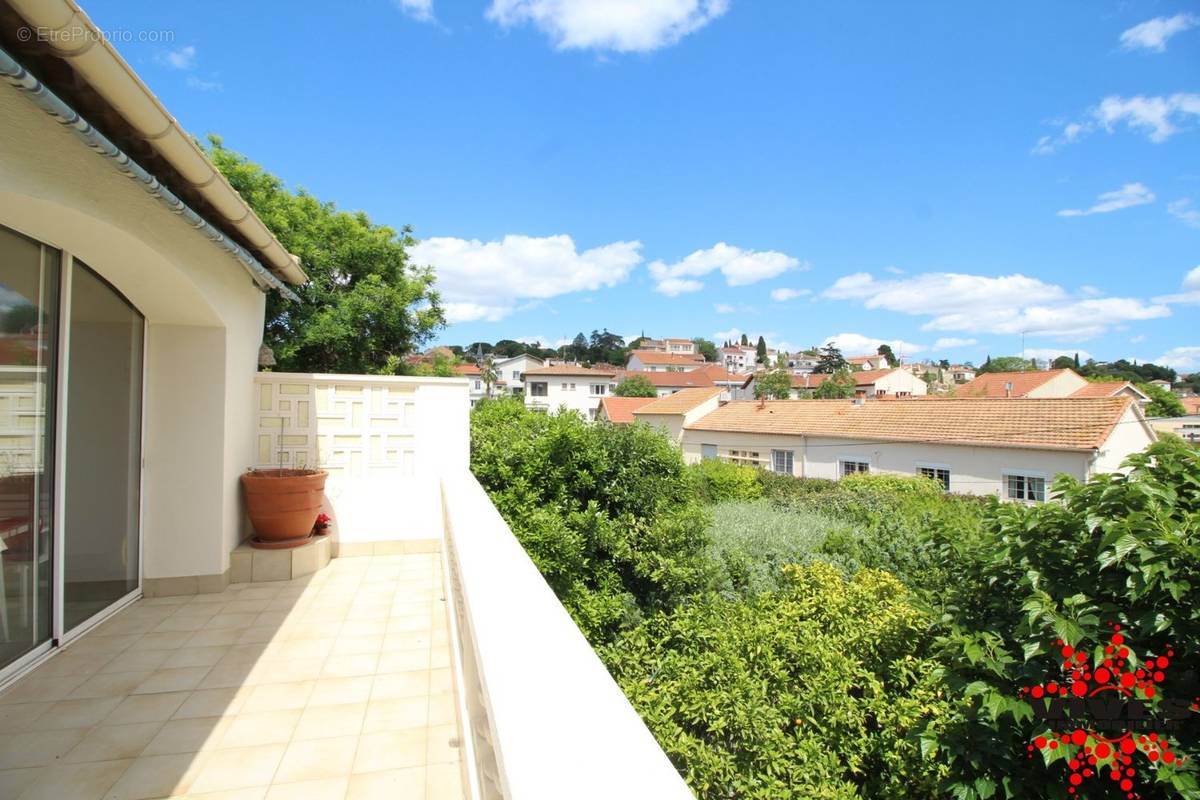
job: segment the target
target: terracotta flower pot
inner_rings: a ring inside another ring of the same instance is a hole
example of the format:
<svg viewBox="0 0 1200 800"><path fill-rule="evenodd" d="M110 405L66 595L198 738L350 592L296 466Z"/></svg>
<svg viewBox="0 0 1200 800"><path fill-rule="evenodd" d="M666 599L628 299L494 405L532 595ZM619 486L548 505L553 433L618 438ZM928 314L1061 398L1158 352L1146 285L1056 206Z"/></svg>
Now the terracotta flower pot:
<svg viewBox="0 0 1200 800"><path fill-rule="evenodd" d="M251 540L251 546L266 549L280 549L300 546L310 538L317 517L321 511L327 472L322 470L290 469L265 469L248 471L240 477L249 516L257 536Z"/></svg>

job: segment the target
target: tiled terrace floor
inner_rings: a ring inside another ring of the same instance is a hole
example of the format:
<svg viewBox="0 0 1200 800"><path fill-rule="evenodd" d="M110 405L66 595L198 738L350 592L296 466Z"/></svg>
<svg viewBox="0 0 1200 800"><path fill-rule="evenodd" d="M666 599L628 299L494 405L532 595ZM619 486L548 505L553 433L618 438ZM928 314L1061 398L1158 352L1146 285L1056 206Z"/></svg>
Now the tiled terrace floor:
<svg viewBox="0 0 1200 800"><path fill-rule="evenodd" d="M462 798L457 730L439 556L422 554L335 559L325 570L297 581L233 585L223 593L139 601L69 647L0 696L0 798L26 800L136 800L183 797L211 800L437 800Z"/></svg>

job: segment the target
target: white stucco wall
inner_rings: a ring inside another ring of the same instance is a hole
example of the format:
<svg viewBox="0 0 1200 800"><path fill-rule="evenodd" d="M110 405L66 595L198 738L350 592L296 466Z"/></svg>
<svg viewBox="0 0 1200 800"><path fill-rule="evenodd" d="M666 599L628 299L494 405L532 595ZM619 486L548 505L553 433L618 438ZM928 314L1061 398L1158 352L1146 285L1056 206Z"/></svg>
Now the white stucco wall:
<svg viewBox="0 0 1200 800"><path fill-rule="evenodd" d="M1062 372L1029 392L1027 396L1031 398L1048 398L1067 397L1087 385L1087 380L1072 372Z"/></svg>
<svg viewBox="0 0 1200 800"><path fill-rule="evenodd" d="M876 381L870 394L879 393L885 393L893 396L903 392L916 396L926 395L928 391L928 386L924 380L903 369L897 369Z"/></svg>
<svg viewBox="0 0 1200 800"><path fill-rule="evenodd" d="M1141 451L1157 438L1153 428L1136 409L1136 404L1131 404L1130 408L1126 410L1098 454L1093 467L1093 473L1112 472L1121 470L1121 464L1131 453Z"/></svg>
<svg viewBox="0 0 1200 800"><path fill-rule="evenodd" d="M826 437L812 437L684 430L682 444L685 461L693 464L701 459L701 444L716 444L723 459L729 450L756 451L765 462L773 449L794 451L794 474L798 477L835 479L839 477L839 461L843 459L867 461L873 471L915 476L918 465L950 467L951 473L951 491L968 494L1001 496L1003 475L1010 470L1051 479L1062 471L1082 480L1087 478L1090 454L1078 452L1044 451L1028 449L974 447L937 444L877 442Z"/></svg>
<svg viewBox="0 0 1200 800"><path fill-rule="evenodd" d="M539 408L553 413L564 407L577 412L587 419L593 419L598 411L601 399L606 396L612 396L617 384L611 379L585 375L555 376L528 376L526 384L543 381L547 383L547 394L543 396L533 396L527 387L525 398L526 407ZM593 394L592 386L605 386L605 395Z"/></svg>
<svg viewBox="0 0 1200 800"><path fill-rule="evenodd" d="M146 578L220 574L227 568L229 551L243 531L237 476L253 462L253 379L262 327L265 298L234 259L177 217L7 84L0 84L0 224L73 254L123 293L147 320L143 471L143 573Z"/></svg>

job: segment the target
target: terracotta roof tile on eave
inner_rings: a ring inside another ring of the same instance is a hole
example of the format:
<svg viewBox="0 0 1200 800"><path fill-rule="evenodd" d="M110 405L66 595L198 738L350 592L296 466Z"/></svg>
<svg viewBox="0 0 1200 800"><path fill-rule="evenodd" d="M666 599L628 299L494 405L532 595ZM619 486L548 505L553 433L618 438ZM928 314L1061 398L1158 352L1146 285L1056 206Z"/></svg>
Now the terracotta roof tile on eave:
<svg viewBox="0 0 1200 800"><path fill-rule="evenodd" d="M529 370L525 372L526 377L532 376L537 377L552 376L570 376L615 377L616 372L602 371L580 366L557 365L555 366L538 368L533 370Z"/></svg>
<svg viewBox="0 0 1200 800"><path fill-rule="evenodd" d="M634 415L649 414L682 414L692 410L701 404L719 395L722 390L714 387L684 389L665 397L656 399L651 403L636 410Z"/></svg>
<svg viewBox="0 0 1200 800"><path fill-rule="evenodd" d="M713 381L707 374L700 370L690 371L660 372L638 371L625 371L622 375L622 380L637 376L645 379L657 388L671 388L678 387L682 388L709 387L713 386Z"/></svg>
<svg viewBox="0 0 1200 800"><path fill-rule="evenodd" d="M656 401L656 398L636 397L625 397L609 396L602 399L601 403L605 410L608 420L617 424L627 424L635 421L633 414L639 408Z"/></svg>
<svg viewBox="0 0 1200 800"><path fill-rule="evenodd" d="M963 397L984 397L1005 398L1005 384L1012 382L1012 398L1021 397L1064 373L1074 371L1065 368L1045 371L990 373L979 374L972 380L958 387L956 393Z"/></svg>
<svg viewBox="0 0 1200 800"><path fill-rule="evenodd" d="M691 355L668 353L655 351L635 350L630 353L630 358L636 356L640 362L647 364L660 365L696 366L704 363L702 358L699 354Z"/></svg>
<svg viewBox="0 0 1200 800"><path fill-rule="evenodd" d="M846 400L820 401L737 401L726 404L685 427L691 430L767 433L904 442L923 442L978 446L1084 451L1100 448L1133 400L1128 397L1105 398L1001 399L941 400L935 403L866 403L858 405Z"/></svg>

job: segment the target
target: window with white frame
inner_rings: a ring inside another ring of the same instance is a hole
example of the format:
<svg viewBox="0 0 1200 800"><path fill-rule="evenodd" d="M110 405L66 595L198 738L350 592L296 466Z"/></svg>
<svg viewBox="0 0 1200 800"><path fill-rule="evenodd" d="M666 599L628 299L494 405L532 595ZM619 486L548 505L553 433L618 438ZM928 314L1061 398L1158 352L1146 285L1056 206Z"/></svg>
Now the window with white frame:
<svg viewBox="0 0 1200 800"><path fill-rule="evenodd" d="M605 384L591 384L591 395L605 395L607 387Z"/></svg>
<svg viewBox="0 0 1200 800"><path fill-rule="evenodd" d="M511 370L511 376L513 380L521 380L521 374L520 370Z"/></svg>
<svg viewBox="0 0 1200 800"><path fill-rule="evenodd" d="M749 466L759 466L762 462L759 451L739 450L730 450L726 460L731 463Z"/></svg>
<svg viewBox="0 0 1200 800"><path fill-rule="evenodd" d="M1046 498L1046 479L1042 476L1018 473L1006 473L1005 478L1006 499L1030 502L1044 502Z"/></svg>
<svg viewBox="0 0 1200 800"><path fill-rule="evenodd" d="M534 397L546 397L548 393L548 384L545 382L534 382L530 384L530 395Z"/></svg>
<svg viewBox="0 0 1200 800"><path fill-rule="evenodd" d="M794 451L790 450L771 450L771 468L773 472L792 475L794 471Z"/></svg>
<svg viewBox="0 0 1200 800"><path fill-rule="evenodd" d="M853 459L841 459L839 462L839 472L840 478L859 473L869 473L870 469L870 465L868 461Z"/></svg>
<svg viewBox="0 0 1200 800"><path fill-rule="evenodd" d="M950 491L950 468L933 465L918 465L917 470L918 476L937 481L942 485L945 491Z"/></svg>
<svg viewBox="0 0 1200 800"><path fill-rule="evenodd" d="M482 383L479 379L474 382L474 386L475 390L480 390L482 387Z"/></svg>

